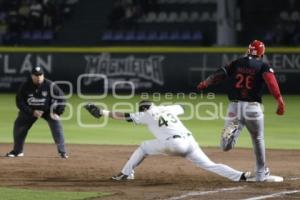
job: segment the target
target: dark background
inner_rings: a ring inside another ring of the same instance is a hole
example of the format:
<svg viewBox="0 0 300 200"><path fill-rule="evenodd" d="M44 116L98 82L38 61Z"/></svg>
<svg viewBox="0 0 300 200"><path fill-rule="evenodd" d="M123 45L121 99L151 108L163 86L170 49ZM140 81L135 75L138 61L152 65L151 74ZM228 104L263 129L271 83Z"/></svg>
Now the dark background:
<svg viewBox="0 0 300 200"><path fill-rule="evenodd" d="M46 68L46 77L55 80L71 81L75 93L78 89L77 80L82 73L99 74L105 74L108 78L107 88L110 93L112 85L117 81L130 81L134 83L136 92L195 92L196 84L214 70L230 61L230 59L224 60L224 56L232 59L243 55L246 51L249 43L254 39L258 39L264 42L266 46L266 61L273 65L283 93L299 94L298 83L300 68L300 1L292 0L220 0L74 0L0 0L0 91L5 92L15 91L20 83L24 81L33 67L39 65ZM148 52L136 50L122 53L116 48L114 52L104 48L123 46L128 48L141 47L149 48L155 46L159 48L169 47L173 50L177 48L176 53L162 50ZM88 85L82 85L83 92L99 92L104 84L103 80L97 80ZM128 84L118 84L120 92L129 92ZM226 84L212 87L212 91L224 91ZM33 47L47 47L42 53ZM225 49L226 47L243 47L236 50ZM89 47L98 47L101 49L93 52ZM61 47L71 47L61 52ZM49 58L52 63L44 64ZM86 70L90 64L92 70ZM87 55L91 60L87 62ZM72 53L75 48L77 53ZM103 55L108 56L104 60ZM122 71L116 72L116 68ZM269 47L280 47L274 49ZM20 51L22 47L26 49Z"/></svg>
<svg viewBox="0 0 300 200"><path fill-rule="evenodd" d="M265 42L267 46L300 46L300 2L296 0L224 0L220 1L212 0L85 0L0 0L0 45L48 45L71 46L133 45L182 45L195 46L228 45L241 46L248 45L251 40L259 39ZM224 34L225 42L217 39ZM222 29L223 24L226 28Z"/></svg>

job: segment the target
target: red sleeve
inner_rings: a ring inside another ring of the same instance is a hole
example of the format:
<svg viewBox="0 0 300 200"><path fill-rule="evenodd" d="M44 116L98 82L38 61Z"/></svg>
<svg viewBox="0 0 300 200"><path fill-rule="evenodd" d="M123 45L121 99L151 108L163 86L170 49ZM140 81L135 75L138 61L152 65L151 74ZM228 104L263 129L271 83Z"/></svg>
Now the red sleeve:
<svg viewBox="0 0 300 200"><path fill-rule="evenodd" d="M268 87L268 88L270 92L274 97L276 99L280 98L281 97L281 93L279 88L278 83L275 76L272 72L266 72L264 73L263 74L263 78Z"/></svg>

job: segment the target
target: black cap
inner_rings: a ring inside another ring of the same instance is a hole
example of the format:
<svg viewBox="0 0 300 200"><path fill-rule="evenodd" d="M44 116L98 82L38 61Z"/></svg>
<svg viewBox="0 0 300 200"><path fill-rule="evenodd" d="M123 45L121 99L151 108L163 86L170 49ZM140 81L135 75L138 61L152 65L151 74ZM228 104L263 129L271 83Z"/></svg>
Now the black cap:
<svg viewBox="0 0 300 200"><path fill-rule="evenodd" d="M142 112L147 110L150 109L150 108L153 103L151 101L147 100L143 100L139 102L139 112Z"/></svg>
<svg viewBox="0 0 300 200"><path fill-rule="evenodd" d="M31 74L38 76L44 74L44 72L42 68L40 67L34 67L32 70Z"/></svg>

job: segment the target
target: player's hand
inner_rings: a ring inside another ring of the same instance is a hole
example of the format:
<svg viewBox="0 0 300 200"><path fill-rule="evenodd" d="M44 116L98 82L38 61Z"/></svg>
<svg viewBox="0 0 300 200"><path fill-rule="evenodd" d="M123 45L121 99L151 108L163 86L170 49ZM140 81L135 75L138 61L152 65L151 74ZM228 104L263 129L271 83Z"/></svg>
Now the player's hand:
<svg viewBox="0 0 300 200"><path fill-rule="evenodd" d="M102 115L101 109L94 104L90 103L89 103L84 106L84 107L92 116L96 118L100 118Z"/></svg>
<svg viewBox="0 0 300 200"><path fill-rule="evenodd" d="M283 115L285 111L285 104L282 97L281 97L277 99L277 104L278 102L276 114L279 115Z"/></svg>
<svg viewBox="0 0 300 200"><path fill-rule="evenodd" d="M198 84L197 88L200 92L201 91L207 88L208 86L208 85L207 81L202 81Z"/></svg>
<svg viewBox="0 0 300 200"><path fill-rule="evenodd" d="M33 116L39 118L43 115L44 111L38 110L34 110L33 112Z"/></svg>
<svg viewBox="0 0 300 200"><path fill-rule="evenodd" d="M60 120L60 116L58 114L54 113L50 113L50 117L54 120Z"/></svg>

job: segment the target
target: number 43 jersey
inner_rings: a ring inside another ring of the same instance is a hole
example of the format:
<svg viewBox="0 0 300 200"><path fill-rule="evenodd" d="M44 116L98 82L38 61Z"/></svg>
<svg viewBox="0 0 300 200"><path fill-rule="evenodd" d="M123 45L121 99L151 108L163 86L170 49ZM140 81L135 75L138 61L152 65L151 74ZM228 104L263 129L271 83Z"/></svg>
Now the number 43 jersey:
<svg viewBox="0 0 300 200"><path fill-rule="evenodd" d="M148 110L144 112L132 113L130 115L130 119L127 121L132 121L136 123L137 124L143 124L148 126L148 128L153 135L158 139L160 139L164 140L174 136L174 135L178 135L183 137L188 135L187 134L191 132L184 126L178 117L178 115L180 115L184 113L184 109L179 105L163 106L158 106L152 105L149 110Z"/></svg>
<svg viewBox="0 0 300 200"><path fill-rule="evenodd" d="M273 69L266 63L250 56L246 56L233 61L228 65L222 68L226 73L229 79L228 98L233 101L238 100L242 101L255 102L260 102L261 104L262 98L263 88L265 87L265 83L263 78L263 74L267 72L274 73Z"/></svg>

